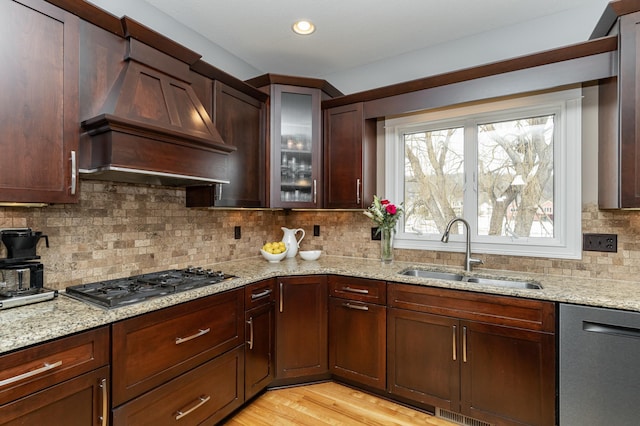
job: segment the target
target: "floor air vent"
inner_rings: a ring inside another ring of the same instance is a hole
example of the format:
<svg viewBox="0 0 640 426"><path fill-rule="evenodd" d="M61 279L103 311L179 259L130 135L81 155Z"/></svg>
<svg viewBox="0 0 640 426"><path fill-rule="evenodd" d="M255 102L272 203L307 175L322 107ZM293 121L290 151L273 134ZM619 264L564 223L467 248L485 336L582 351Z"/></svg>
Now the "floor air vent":
<svg viewBox="0 0 640 426"><path fill-rule="evenodd" d="M435 416L456 423L463 426L493 426L492 424L466 416L462 414L435 407L436 409Z"/></svg>

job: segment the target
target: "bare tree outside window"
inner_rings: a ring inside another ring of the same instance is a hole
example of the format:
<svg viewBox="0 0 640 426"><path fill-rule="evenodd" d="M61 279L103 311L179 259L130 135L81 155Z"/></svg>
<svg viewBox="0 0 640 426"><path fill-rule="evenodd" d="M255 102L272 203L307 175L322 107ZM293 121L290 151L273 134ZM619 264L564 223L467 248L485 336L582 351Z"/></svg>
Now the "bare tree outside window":
<svg viewBox="0 0 640 426"><path fill-rule="evenodd" d="M554 116L549 115L509 121L482 124L478 125L478 234L520 237L553 237L553 150Z"/></svg>
<svg viewBox="0 0 640 426"><path fill-rule="evenodd" d="M478 235L490 235L514 237L553 237L553 152L554 114L506 121L476 124L477 146L477 189ZM445 129L404 134L405 168L405 232L421 234L441 234L450 218L463 215L465 173L464 150L464 126Z"/></svg>
<svg viewBox="0 0 640 426"><path fill-rule="evenodd" d="M455 128L406 134L404 138L405 146L405 232L428 233L441 233L451 218L462 214L464 182L464 128Z"/></svg>

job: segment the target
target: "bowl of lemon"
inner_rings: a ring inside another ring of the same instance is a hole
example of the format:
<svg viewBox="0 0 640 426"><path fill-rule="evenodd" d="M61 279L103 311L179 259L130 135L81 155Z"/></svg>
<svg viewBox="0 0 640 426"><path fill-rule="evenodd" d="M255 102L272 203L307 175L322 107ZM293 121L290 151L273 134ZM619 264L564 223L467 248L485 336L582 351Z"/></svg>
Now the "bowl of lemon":
<svg viewBox="0 0 640 426"><path fill-rule="evenodd" d="M277 242L269 242L263 245L260 251L263 257L268 261L272 263L276 263L280 261L285 258L287 251L285 244L281 241Z"/></svg>

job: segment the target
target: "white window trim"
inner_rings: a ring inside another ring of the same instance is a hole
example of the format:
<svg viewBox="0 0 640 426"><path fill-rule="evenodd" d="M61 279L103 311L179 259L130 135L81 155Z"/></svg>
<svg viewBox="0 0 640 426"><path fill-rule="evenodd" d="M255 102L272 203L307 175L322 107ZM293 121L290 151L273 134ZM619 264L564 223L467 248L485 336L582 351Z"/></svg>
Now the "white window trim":
<svg viewBox="0 0 640 426"><path fill-rule="evenodd" d="M554 150L554 239L494 237L477 235L477 208L475 200L469 203L467 198L474 183L468 181L465 191L465 218L470 219L471 229L472 252L477 253L571 259L580 259L582 254L581 239L581 165L582 92L580 88L561 91L441 110L385 120L385 197L397 203L404 199L404 146L401 134L442 121L463 121L466 116L490 116L498 114L538 111L542 108L556 110L560 118L555 125ZM404 223L402 218L398 225L394 245L398 248L459 252L465 250L466 235L451 235L449 244L440 242L440 236L403 233ZM477 156L469 157L465 151L465 161L472 157L474 163L472 169L477 171Z"/></svg>

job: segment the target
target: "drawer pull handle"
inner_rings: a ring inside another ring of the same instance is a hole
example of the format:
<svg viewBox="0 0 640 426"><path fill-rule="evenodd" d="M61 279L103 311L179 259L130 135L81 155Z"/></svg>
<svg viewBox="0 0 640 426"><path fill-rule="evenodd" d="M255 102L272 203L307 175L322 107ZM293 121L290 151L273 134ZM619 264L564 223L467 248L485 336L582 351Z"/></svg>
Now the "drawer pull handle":
<svg viewBox="0 0 640 426"><path fill-rule="evenodd" d="M360 294L369 294L369 290L367 289L358 289L347 286L342 288L343 291L348 292Z"/></svg>
<svg viewBox="0 0 640 426"><path fill-rule="evenodd" d="M210 332L210 328L206 328L208 329L200 329L199 332L193 335L186 337L179 337L175 339L175 344L177 345L191 340L204 335Z"/></svg>
<svg viewBox="0 0 640 426"><path fill-rule="evenodd" d="M102 414L99 419L101 426L107 426L108 422L108 398L107 393L106 378L101 378L99 382L99 386L102 398Z"/></svg>
<svg viewBox="0 0 640 426"><path fill-rule="evenodd" d="M364 305L354 305L350 303L347 302L342 304L342 306L348 308L348 309L352 309L364 311L368 311L369 309L369 307Z"/></svg>
<svg viewBox="0 0 640 426"><path fill-rule="evenodd" d="M252 293L251 296L251 300L255 300L269 295L273 292L272 291L271 289L267 289L259 293Z"/></svg>
<svg viewBox="0 0 640 426"><path fill-rule="evenodd" d="M284 289L283 284L281 281L279 284L279 312L282 313L283 311L283 295Z"/></svg>
<svg viewBox="0 0 640 426"><path fill-rule="evenodd" d="M71 195L75 195L77 190L77 166L76 151L71 151L71 155L70 159L71 163L71 178L70 191Z"/></svg>
<svg viewBox="0 0 640 426"><path fill-rule="evenodd" d="M191 413L203 405L210 400L210 396L200 396L198 399L199 402L194 406L186 411L180 410L176 412L175 420L179 420L184 417Z"/></svg>
<svg viewBox="0 0 640 426"><path fill-rule="evenodd" d="M44 366L28 372L0 381L0 387L23 380L29 378L33 377L48 371L56 368L62 365L62 360L50 364L48 363L44 363Z"/></svg>
<svg viewBox="0 0 640 426"><path fill-rule="evenodd" d="M253 349L254 339L254 334L253 319L251 316L247 323L249 325L250 333L250 337L248 341L247 342L249 346L250 351L251 350Z"/></svg>
<svg viewBox="0 0 640 426"><path fill-rule="evenodd" d="M467 328L465 325L463 328L463 344L462 342L463 348L463 362L466 363L467 361Z"/></svg>
<svg viewBox="0 0 640 426"><path fill-rule="evenodd" d="M453 324L452 329L452 360L455 361L457 360L457 342L456 344L457 338L457 326Z"/></svg>

